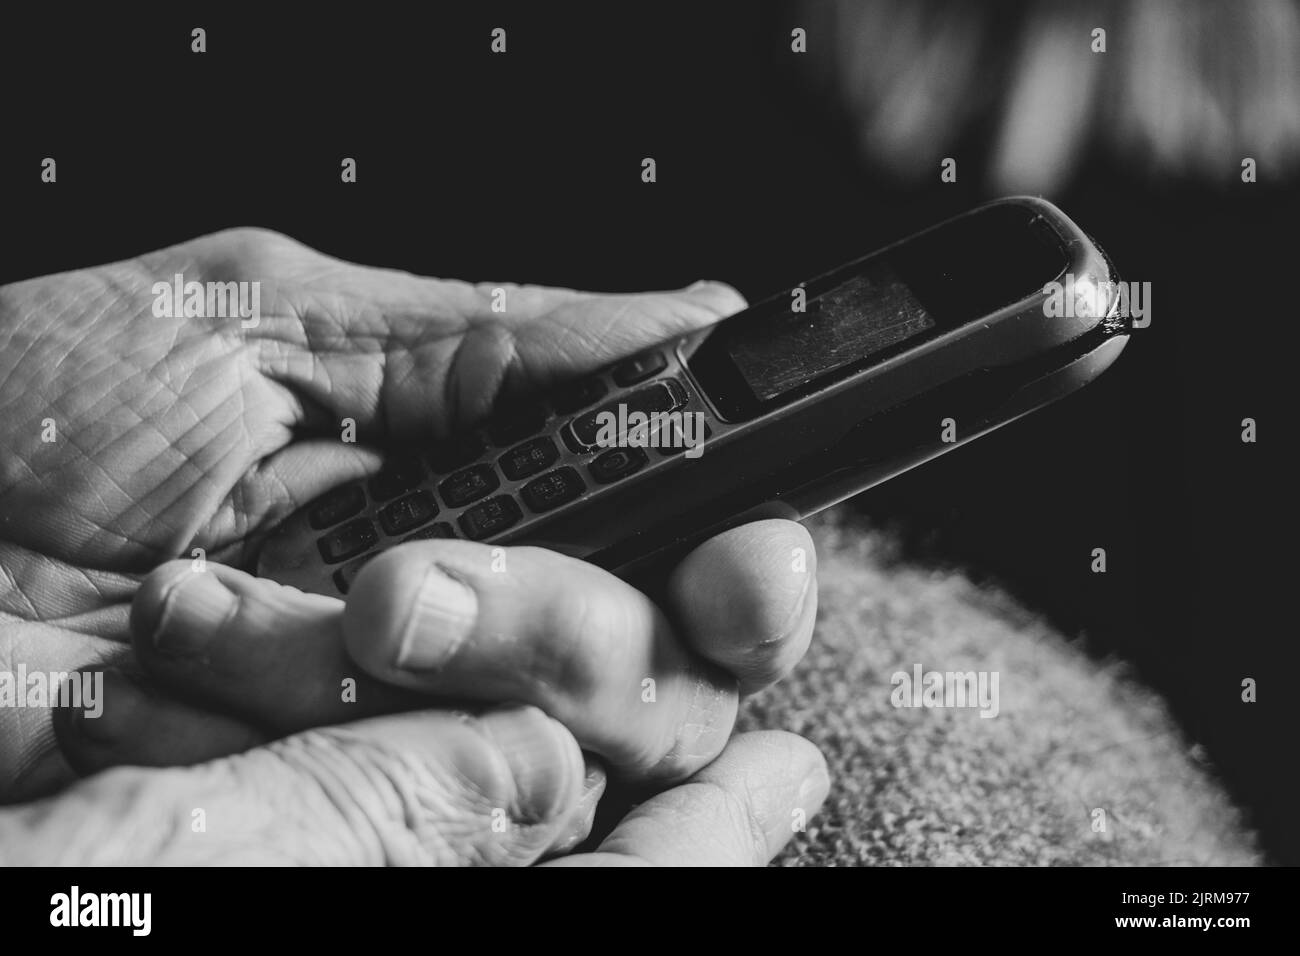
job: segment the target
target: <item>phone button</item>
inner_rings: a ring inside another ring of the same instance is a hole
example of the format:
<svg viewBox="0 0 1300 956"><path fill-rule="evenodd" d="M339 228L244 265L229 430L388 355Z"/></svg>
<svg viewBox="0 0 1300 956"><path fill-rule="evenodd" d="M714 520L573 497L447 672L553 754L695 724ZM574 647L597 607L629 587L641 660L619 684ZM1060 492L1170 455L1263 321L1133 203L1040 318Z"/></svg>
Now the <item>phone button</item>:
<svg viewBox="0 0 1300 956"><path fill-rule="evenodd" d="M379 520L385 532L390 535L398 535L409 531L427 522L439 511L431 492L423 489L386 505L379 513Z"/></svg>
<svg viewBox="0 0 1300 956"><path fill-rule="evenodd" d="M470 509L460 516L459 522L466 536L472 540L479 540L510 527L522 518L522 512L515 500L507 495L502 495L490 499Z"/></svg>
<svg viewBox="0 0 1300 956"><path fill-rule="evenodd" d="M544 404L538 403L530 407L524 408L514 407L507 411L500 413L488 422L488 431L493 443L498 446L508 446L541 430L546 420L546 410Z"/></svg>
<svg viewBox="0 0 1300 956"><path fill-rule="evenodd" d="M334 489L319 497L308 507L307 516L311 528L315 530L323 530L333 526L343 520L359 513L365 505L365 495L359 485L349 485Z"/></svg>
<svg viewBox="0 0 1300 956"><path fill-rule="evenodd" d="M521 495L531 510L541 513L555 508L581 496L585 489L585 485L577 471L571 467L564 467L534 480L525 485L521 491Z"/></svg>
<svg viewBox="0 0 1300 956"><path fill-rule="evenodd" d="M667 360L662 352L655 351L642 354L629 359L616 367L613 371L612 376L617 385L624 387L634 385L662 372L667 366Z"/></svg>
<svg viewBox="0 0 1300 956"><path fill-rule="evenodd" d="M387 501L419 486L424 477L424 469L415 457L405 457L389 463L370 481L370 493L377 501Z"/></svg>
<svg viewBox="0 0 1300 956"><path fill-rule="evenodd" d="M324 561L331 564L340 562L357 555L376 544L378 540L378 534L369 520L362 518L350 522L340 527L333 532L320 538L317 542L318 547Z"/></svg>
<svg viewBox="0 0 1300 956"><path fill-rule="evenodd" d="M575 452L582 453L596 446L596 440L601 430L600 417L607 412L618 418L621 406L625 408L627 415L637 412L652 414L656 412L670 412L686 404L687 396L682 386L673 379L667 379L623 395L616 401L609 402L595 410L569 422L562 431L565 442Z"/></svg>
<svg viewBox="0 0 1300 956"><path fill-rule="evenodd" d="M485 496L499 487L500 481L493 467L489 463L471 467L450 476L439 485L439 490L446 503L451 507L460 507Z"/></svg>
<svg viewBox="0 0 1300 956"><path fill-rule="evenodd" d="M476 435L468 434L437 444L429 454L429 460L436 471L446 473L473 461L485 450L485 443Z"/></svg>
<svg viewBox="0 0 1300 956"><path fill-rule="evenodd" d="M600 455L588 466L594 480L603 485L623 478L636 472L648 462L648 456L640 448L613 448Z"/></svg>
<svg viewBox="0 0 1300 956"><path fill-rule="evenodd" d="M598 378L588 378L567 384L555 390L550 396L553 405L558 413L565 414L576 412L593 404L604 397L608 390L604 383Z"/></svg>
<svg viewBox="0 0 1300 956"><path fill-rule="evenodd" d="M558 452L554 444L549 438L539 437L512 449L500 458L498 462L499 466L509 480L519 480L543 471L557 460Z"/></svg>
<svg viewBox="0 0 1300 956"><path fill-rule="evenodd" d="M339 591L343 594L347 594L351 585L361 570L370 560L379 555L382 551L373 551L343 566L334 572L333 580Z"/></svg>
<svg viewBox="0 0 1300 956"><path fill-rule="evenodd" d="M404 538L403 543L419 540L438 539L452 539L456 537L454 530L448 522L436 522Z"/></svg>

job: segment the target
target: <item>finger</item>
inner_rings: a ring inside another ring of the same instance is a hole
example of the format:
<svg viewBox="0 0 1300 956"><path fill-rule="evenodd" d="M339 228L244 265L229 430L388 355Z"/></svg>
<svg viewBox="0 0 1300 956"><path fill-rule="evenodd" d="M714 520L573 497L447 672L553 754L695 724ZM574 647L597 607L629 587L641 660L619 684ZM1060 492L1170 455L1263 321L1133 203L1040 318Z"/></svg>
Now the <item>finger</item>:
<svg viewBox="0 0 1300 956"><path fill-rule="evenodd" d="M132 626L137 655L147 673L174 698L201 701L275 735L418 706L432 694L442 700L517 701L538 705L572 729L584 748L599 755L623 779L669 781L684 779L720 752L734 724L737 702L733 678L683 648L662 613L638 591L596 567L539 548L495 550L470 542L432 541L402 545L372 560L353 583L344 610L337 599L309 595L208 562L206 572L194 573L184 561L167 564L144 581L132 609Z"/></svg>
<svg viewBox="0 0 1300 956"><path fill-rule="evenodd" d="M54 730L62 753L74 769L84 775L117 765L152 766L183 766L247 751L265 740L264 735L244 721L194 707L161 694L130 675L112 670L103 672L102 685L93 703L81 709L58 708L54 714Z"/></svg>
<svg viewBox="0 0 1300 956"><path fill-rule="evenodd" d="M551 302L539 303L541 308L521 322L514 335L523 371L535 385L589 371L632 353L710 325L747 307L739 292L725 283L701 280L681 290L630 294L568 294Z"/></svg>
<svg viewBox="0 0 1300 956"><path fill-rule="evenodd" d="M795 522L775 519L755 522L724 532L695 549L673 570L668 587L669 608L683 638L698 653L739 678L741 694L752 693L784 677L806 653L816 619L817 599L815 546L805 527Z"/></svg>
<svg viewBox="0 0 1300 956"><path fill-rule="evenodd" d="M570 733L535 708L520 707L471 717L446 711L428 711L379 718L304 733L231 758L182 770L120 770L90 778L64 795L10 816L11 832L4 832L7 862L92 865L295 864L336 865L521 865L533 862L570 827L584 788L582 756Z"/></svg>
<svg viewBox="0 0 1300 956"><path fill-rule="evenodd" d="M336 423L349 416L370 442L407 435L444 437L487 416L500 395L537 392L556 382L588 372L638 350L711 324L745 306L736 290L719 283L701 282L679 291L608 295L502 284L478 285L406 277L397 292L369 273L386 271L345 268L331 289L307 291L307 301L293 303L296 330L287 342L283 323L266 322L249 336L268 338L253 351L262 373L304 399L303 408L316 408L324 419Z"/></svg>
<svg viewBox="0 0 1300 956"><path fill-rule="evenodd" d="M733 678L684 649L661 610L636 589L593 565L539 548L496 549L461 541L428 541L398 547L366 564L351 588L342 621L345 647L362 668L383 681L436 695L487 700L520 700L538 705L571 729L584 747L597 754L623 779L666 781L684 779L719 754L734 724L738 702Z"/></svg>
<svg viewBox="0 0 1300 956"><path fill-rule="evenodd" d="M162 565L147 577L135 595L130 618L136 657L149 677L173 698L200 703L243 720L274 736L428 705L426 698L371 678L352 661L344 647L340 625L342 601L308 593L208 561L203 572L195 572L189 562L177 561Z"/></svg>
<svg viewBox="0 0 1300 956"><path fill-rule="evenodd" d="M786 732L766 731L737 735L714 762L684 783L655 796L632 811L601 844L596 853L575 855L551 862L555 865L758 866L767 864L813 816L828 794L829 784L824 758L812 743Z"/></svg>
<svg viewBox="0 0 1300 956"><path fill-rule="evenodd" d="M674 292L598 295L549 290L518 290L535 294L536 301L527 303L511 321L501 322L501 315L491 312L489 295L484 294L478 321L468 327L458 347L441 394L448 399L453 422L470 423L487 414L500 397L543 392L550 385L597 369L627 355L709 325L745 307L744 299L730 285L703 281ZM480 287L486 294L493 289Z"/></svg>
<svg viewBox="0 0 1300 956"><path fill-rule="evenodd" d="M722 282L701 280L681 289L630 293L596 293L570 289L499 282L470 283L417 276L399 271L344 264L336 284L358 300L370 304L399 337L419 337L429 329L429 320L451 313L464 321L463 334L489 337L503 330L523 372L538 385L555 375L564 376L589 371L638 350L706 326L744 309L748 303L736 289ZM494 348L485 348L471 341L456 344L471 366Z"/></svg>

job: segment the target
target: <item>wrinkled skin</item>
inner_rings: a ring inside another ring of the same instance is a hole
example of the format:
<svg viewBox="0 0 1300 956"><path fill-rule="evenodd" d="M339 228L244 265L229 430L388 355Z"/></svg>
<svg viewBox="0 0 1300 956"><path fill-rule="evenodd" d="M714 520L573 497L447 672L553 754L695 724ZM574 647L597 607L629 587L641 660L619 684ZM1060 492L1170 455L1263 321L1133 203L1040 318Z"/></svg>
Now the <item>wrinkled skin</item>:
<svg viewBox="0 0 1300 956"><path fill-rule="evenodd" d="M378 470L378 446L439 438L483 417L498 399L590 370L744 307L733 289L703 282L673 294L605 295L510 285L475 286L341 263L276 233L242 228L122 262L0 288L0 610L0 670L59 671L121 667L143 682L129 643L153 651L157 632L214 627L216 645L183 668L152 665L183 697L215 679L234 711L256 699L278 708L285 682L329 669L311 658L343 626L342 602L287 590L244 574L262 536L288 513L330 487ZM605 781L600 764L583 755L601 728L637 725L592 708L597 697L626 710L618 689L586 677L582 695L557 684L540 703L567 713L563 725L534 706L482 710L477 717L392 700L339 727L337 711L266 715L278 741L237 720L160 696L135 718L126 748L68 762L44 707L0 709L0 799L10 804L60 790L82 772L140 762L174 769L111 769L46 800L0 814L8 854L15 862L167 862L522 863L569 849L586 835ZM805 531L789 522L766 522L715 538L683 563L672 607L681 635L642 596L597 570L530 548L518 554L537 582L568 582L570 603L533 621L519 590L481 591L478 630L505 621L516 646L498 661L476 644L456 681L506 689L538 682L505 669L561 652L566 674L604 675L611 627L628 657L666 668L682 705L649 752L634 734L621 741L628 767L667 770L680 784L641 805L595 854L572 862L763 863L788 840L791 807L810 813L826 794L825 766L812 745L784 733L745 734L727 742L738 690L753 690L787 672L806 646L815 613L815 587L778 572L791 547L811 550ZM363 664L380 678L436 695L441 684L379 657L405 638L372 623L408 599L402 582L441 554L428 542L370 566L358 584L380 611L359 611ZM156 316L154 283L180 273L187 282L260 281L260 317L253 319ZM219 841L186 842L185 821L202 804L224 821ZM240 611L202 622L222 584L238 597ZM712 732L682 752L678 720ZM222 653L248 672L197 673ZM213 574L177 573L199 548ZM504 838L483 824L496 811L512 820ZM244 660L249 649L279 662L259 669ZM357 444L339 441L344 425L355 426ZM472 546L455 542L461 560L473 562ZM492 311L504 288L506 312Z"/></svg>
<svg viewBox="0 0 1300 956"><path fill-rule="evenodd" d="M0 561L9 586L0 591L0 669L70 670L116 658L126 649L128 604L143 574L162 561L204 549L208 559L246 567L260 535L301 504L338 483L375 471L379 460L369 446L407 436L440 436L488 412L498 392L529 388L603 364L644 344L713 320L739 306L735 294L723 286L703 285L693 297L603 296L536 287L474 286L341 263L274 232L240 229L100 267L12 284L0 289ZM10 799L47 789L68 777L57 758L44 714L8 710L0 745L0 794ZM187 281L259 280L261 320L253 329L233 318L155 318L153 283L178 273ZM491 288L506 288L508 313L491 312ZM339 442L344 417L355 419L358 444ZM56 441L42 442L52 420Z"/></svg>

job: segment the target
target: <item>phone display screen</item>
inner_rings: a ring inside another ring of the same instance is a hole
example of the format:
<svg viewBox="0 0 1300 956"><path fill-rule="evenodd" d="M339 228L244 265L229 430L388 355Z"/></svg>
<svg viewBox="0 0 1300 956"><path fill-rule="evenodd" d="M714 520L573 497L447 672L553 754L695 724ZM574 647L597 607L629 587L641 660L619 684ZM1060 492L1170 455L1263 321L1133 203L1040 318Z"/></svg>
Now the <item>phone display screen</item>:
<svg viewBox="0 0 1300 956"><path fill-rule="evenodd" d="M934 328L937 324L886 261L878 261L843 283L803 303L803 310L775 310L743 326L729 343L729 353L749 389L760 402L776 398L806 383L810 378L819 379L849 364L854 364Z"/></svg>
<svg viewBox="0 0 1300 956"><path fill-rule="evenodd" d="M962 324L980 320L1043 289L1044 284L1059 277L1069 261L1063 242L1053 229L1030 208L1013 204L993 206L953 221L806 283L801 304L796 293L780 295L718 325L687 361L694 376L726 419L739 420L771 410Z"/></svg>

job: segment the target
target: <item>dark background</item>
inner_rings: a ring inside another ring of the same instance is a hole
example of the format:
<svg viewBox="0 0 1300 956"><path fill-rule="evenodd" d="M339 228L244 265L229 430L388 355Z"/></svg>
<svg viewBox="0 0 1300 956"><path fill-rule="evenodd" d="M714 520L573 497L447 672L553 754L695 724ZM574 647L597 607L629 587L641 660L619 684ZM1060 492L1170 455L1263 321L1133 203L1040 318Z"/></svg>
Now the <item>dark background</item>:
<svg viewBox="0 0 1300 956"><path fill-rule="evenodd" d="M5 241L0 282L126 257L230 225L268 225L339 257L442 276L620 290L680 287L702 276L731 282L753 301L990 197L977 171L986 130L977 128L958 151L959 183L941 184L937 154L925 184L904 186L860 159L834 102L810 90L788 42L799 15L779 5L486 5L462 13L440 9L413 19L356 8L273 21L265 12L189 11L137 20L82 15L7 26L0 41L6 132L0 179ZM1212 189L1173 178L1151 181L1098 154L1058 193L1048 195L1103 244L1124 277L1153 283L1153 325L1136 333L1117 365L1087 390L856 499L850 507L903 531L911 557L960 566L1012 590L1098 654L1122 657L1167 697L1191 740L1202 744L1278 862L1300 863L1293 737L1294 628L1281 603L1293 572L1290 509L1280 507L1291 421L1283 412L1295 301L1297 190L1268 180ZM508 29L508 55L489 53L490 29ZM190 54L191 27L208 29L208 53ZM1241 418L1259 421L1259 444L1240 442ZM58 184L39 182L42 157L57 158ZM342 157L358 160L358 183L340 183ZM1107 574L1089 572L1092 548L1107 549ZM1240 702L1243 677L1259 681L1258 703ZM641 183L640 161L655 157L659 182Z"/></svg>

